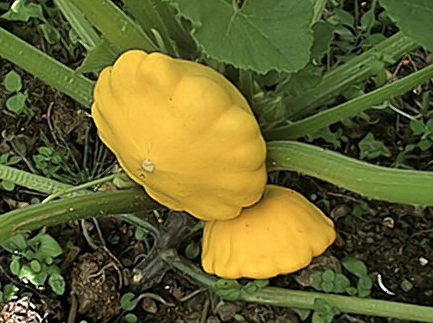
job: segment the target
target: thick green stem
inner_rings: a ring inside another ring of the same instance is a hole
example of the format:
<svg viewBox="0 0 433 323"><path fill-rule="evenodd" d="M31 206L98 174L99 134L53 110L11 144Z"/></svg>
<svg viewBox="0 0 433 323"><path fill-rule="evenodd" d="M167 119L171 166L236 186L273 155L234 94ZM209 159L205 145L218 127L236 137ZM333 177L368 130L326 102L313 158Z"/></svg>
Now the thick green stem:
<svg viewBox="0 0 433 323"><path fill-rule="evenodd" d="M125 51L129 49L141 49L147 51L152 51L157 49L154 43L142 30L138 25L110 0L70 0L72 4L76 6L101 32L108 41Z"/></svg>
<svg viewBox="0 0 433 323"><path fill-rule="evenodd" d="M97 46L101 41L100 37L98 35L86 18L75 6L71 4L69 0L54 0L54 3L65 17L71 25L71 27L75 30L77 34L80 38L83 44L87 50L91 49Z"/></svg>
<svg viewBox="0 0 433 323"><path fill-rule="evenodd" d="M312 21L312 25L320 20L325 9L327 4L328 0L314 0L313 3L314 9L314 13Z"/></svg>
<svg viewBox="0 0 433 323"><path fill-rule="evenodd" d="M383 41L371 49L342 65L327 73L316 87L304 93L300 96L288 98L285 103L289 108L290 120L295 120L310 114L314 112L317 108L326 104L335 99L336 96L354 84L358 84L374 74L373 67L374 63L382 60L383 57L388 57L397 60L411 51L416 49L419 46L410 38L405 36L400 32Z"/></svg>
<svg viewBox="0 0 433 323"><path fill-rule="evenodd" d="M14 235L28 231L35 230L45 226L50 226L68 222L68 221L112 214L131 213L155 208L156 204L144 193L142 189L136 188L132 189L112 192L98 193L77 197L68 198L44 204L39 204L22 209L18 209L7 213L1 216L0 236L0 243Z"/></svg>
<svg viewBox="0 0 433 323"><path fill-rule="evenodd" d="M307 309L314 309L314 304L317 299L322 299L332 306L338 308L341 312L394 318L405 320L425 322L433 322L433 308L429 307L386 301L354 297L303 291L299 291L273 287L266 287L254 293L248 293L243 290L241 290L238 300L247 302L292 308ZM217 279L204 274L200 269L193 265L187 260L181 257L173 250L167 250L160 255L169 265L183 274L189 276L193 281L202 286L214 291L216 290L215 284Z"/></svg>
<svg viewBox="0 0 433 323"><path fill-rule="evenodd" d="M90 107L92 100L92 96L93 82L64 65L41 51L0 27L0 55L52 87L64 93L72 98L86 107Z"/></svg>
<svg viewBox="0 0 433 323"><path fill-rule="evenodd" d="M332 151L320 148L316 146L294 141L277 141L268 143L268 172L288 170L297 172L329 182L337 186L362 195L368 198L398 203L422 206L433 206L433 192L432 188L433 178L433 172L396 169L374 165L351 158Z"/></svg>
<svg viewBox="0 0 433 323"><path fill-rule="evenodd" d="M388 84L369 93L358 97L333 108L323 111L311 116L283 127L275 128L265 132L265 137L269 140L281 140L296 139L315 132L330 125L345 119L345 118L352 117L376 105L378 105L396 96L401 95L419 85L430 80L433 76L433 64L412 74L392 83Z"/></svg>

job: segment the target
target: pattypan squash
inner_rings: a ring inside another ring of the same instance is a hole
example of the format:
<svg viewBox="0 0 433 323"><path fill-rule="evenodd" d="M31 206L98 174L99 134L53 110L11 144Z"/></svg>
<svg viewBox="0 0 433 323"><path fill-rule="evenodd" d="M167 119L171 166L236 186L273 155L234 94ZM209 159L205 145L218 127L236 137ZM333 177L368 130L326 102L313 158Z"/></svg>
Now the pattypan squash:
<svg viewBox="0 0 433 323"><path fill-rule="evenodd" d="M309 265L313 257L320 255L333 243L336 237L333 222L321 212L322 211L300 194L290 189L273 185L267 185L262 199L256 204L243 210L239 217L223 221L213 221L205 223L203 238L202 265L205 272L227 279L235 279L243 277L257 279L267 279L278 275L291 273Z"/></svg>
<svg viewBox="0 0 433 323"><path fill-rule="evenodd" d="M136 182L141 185L153 199L175 211L186 211L197 218L205 220L228 219L238 216L242 207L250 206L259 200L263 193L267 177L265 165L266 147L257 122L245 98L226 78L214 70L198 63L170 57L161 53L147 53L132 49L121 55L113 66L105 68L100 75L95 87L92 113L100 138L116 156L121 167Z"/></svg>

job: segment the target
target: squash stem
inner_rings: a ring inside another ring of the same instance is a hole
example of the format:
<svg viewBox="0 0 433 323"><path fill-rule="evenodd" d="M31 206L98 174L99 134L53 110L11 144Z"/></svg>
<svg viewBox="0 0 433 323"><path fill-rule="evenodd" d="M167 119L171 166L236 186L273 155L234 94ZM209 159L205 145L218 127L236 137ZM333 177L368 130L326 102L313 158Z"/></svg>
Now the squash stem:
<svg viewBox="0 0 433 323"><path fill-rule="evenodd" d="M253 293L249 293L241 291L237 300L247 302L292 308L305 309L314 309L316 300L320 299L325 301L330 305L342 312L355 314L368 315L392 318L403 320L426 322L433 322L433 308L429 307L402 303L387 301L329 294L315 292L301 291L272 287L266 287ZM163 252L160 256L173 268L190 277L196 283L213 291L217 290L215 285L218 279L207 275L187 260L179 256L175 250L171 249Z"/></svg>
<svg viewBox="0 0 433 323"><path fill-rule="evenodd" d="M23 209L19 209L6 213L1 216L2 222L0 228L0 243L15 235L40 228L44 226L50 226L65 223L69 221L107 215L125 213L130 213L148 210L156 207L156 203L151 200L143 191L140 187L131 189L112 192L89 194L82 196L67 198L47 203L30 206Z"/></svg>
<svg viewBox="0 0 433 323"><path fill-rule="evenodd" d="M92 100L92 91L94 82L81 75L74 72L74 71L30 44L26 42L4 29L0 27L0 56L8 60L36 77L48 85L58 90L67 95L86 107L90 107Z"/></svg>
<svg viewBox="0 0 433 323"><path fill-rule="evenodd" d="M279 171L293 171L320 179L368 198L390 202L420 206L433 206L433 193L431 188L433 181L433 172L429 171L410 170L385 167L372 164L348 157L333 151L325 149L309 144L292 141L276 141L268 143L268 157L267 166L268 172Z"/></svg>

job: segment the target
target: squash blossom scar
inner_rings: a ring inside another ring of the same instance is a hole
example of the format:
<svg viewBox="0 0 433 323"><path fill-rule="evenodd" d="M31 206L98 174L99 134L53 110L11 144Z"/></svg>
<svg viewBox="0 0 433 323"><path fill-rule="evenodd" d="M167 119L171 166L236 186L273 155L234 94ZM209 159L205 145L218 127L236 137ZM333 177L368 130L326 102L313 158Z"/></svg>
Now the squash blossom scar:
<svg viewBox="0 0 433 323"><path fill-rule="evenodd" d="M148 159L146 159L142 161L141 167L144 171L149 173L153 173L153 172L155 168L154 164Z"/></svg>

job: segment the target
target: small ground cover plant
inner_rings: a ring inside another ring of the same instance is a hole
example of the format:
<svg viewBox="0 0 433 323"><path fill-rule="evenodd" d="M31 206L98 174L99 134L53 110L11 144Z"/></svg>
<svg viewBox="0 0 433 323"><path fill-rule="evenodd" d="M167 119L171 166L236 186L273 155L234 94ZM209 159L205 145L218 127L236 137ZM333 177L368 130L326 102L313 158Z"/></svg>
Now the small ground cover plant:
<svg viewBox="0 0 433 323"><path fill-rule="evenodd" d="M0 244L10 255L10 272L20 280L28 281L37 288L48 284L56 295L65 293L66 282L56 261L64 248L46 232L33 235L28 233L43 227L79 221L81 233L92 250L104 249L106 257L84 257L90 274L81 281L110 281L109 289L123 281L119 263L110 253L97 220L89 227L85 219L114 217L147 232L134 246L142 251L150 249L146 262L137 262L132 275L132 282L159 282L168 265L227 301L241 301L295 308L300 317L319 323L330 322L342 312L432 322L433 307L371 299L372 277L362 261L351 258L341 259L342 270L325 269L312 274L309 290L293 290L271 286L268 280L236 280L227 278L266 278L241 260L243 253L236 254L234 269L241 268L240 274L227 274L224 280L205 274L195 265L200 243L187 248L187 260L176 252L184 238L197 237L203 228L212 244L212 250L206 249L214 264L222 259L217 239L211 240L211 225L249 212L241 211L263 200L266 180L274 185L290 185L289 177L296 173L316 178L369 199L410 205L420 208L432 206L432 172L407 165L412 153L429 153L433 143L429 96L425 97L416 113L409 114L399 106L398 98L418 87L424 87L433 78L433 67L425 62L407 75L398 78L389 71L391 66L404 65L407 55L415 50L427 52L433 48L432 38L425 32L431 25L433 5L421 0L412 1L380 0L350 2L277 0L271 5L264 1L134 0L76 0L32 1L16 0L1 19L35 23L45 42L57 50L67 50L72 56L79 47L84 57L80 65L68 66L4 28L0 28L1 56L74 100L75 104L92 113L102 140L114 153L122 169L148 193L135 186L123 189L116 188L117 172L103 178L105 153L88 153L88 140L83 155L93 157L92 170L76 162L77 151L59 152L48 142L35 150L30 161L10 154L0 155L0 186L10 192L18 186L39 192L48 198L40 203L3 214L0 218ZM412 141L396 154L382 135L370 130L357 133L357 125L378 123L386 112L399 115ZM10 97L6 102L7 112L29 118L34 116L18 73L10 70L2 83ZM128 322L140 320L135 313L139 299L153 299L154 295L115 292L109 297L120 302L113 313ZM206 93L219 93L209 101L226 103L213 107L219 117L208 120L205 114L157 114L180 102L189 107L212 107L206 100ZM155 156L152 149L160 147L148 145L142 128L153 129L161 147L171 144L182 149L174 159L165 152ZM137 82L129 75L141 75L132 67L138 60L154 60L147 66L160 68L144 82ZM234 182L224 177L228 171L216 173L223 161L233 167L250 163L251 169ZM152 211L163 206L174 211L185 212L207 222L190 224L175 212L158 219ZM148 114L155 112L154 119L133 117L145 107L138 98L147 90L153 103ZM360 219L370 216L368 204L359 201L352 214ZM177 131L168 135L153 119L180 124ZM89 300L77 296L77 314L88 315ZM179 174L161 172L166 156L170 165L181 165ZM347 145L356 137L355 153L350 157L340 148ZM141 120L146 127L123 122L129 113L133 121ZM215 119L222 131L212 137L205 133L215 129ZM236 150L246 137L256 144ZM196 132L184 133L192 119L197 126ZM305 198L303 209L311 211L315 206ZM112 271L119 275L116 279L101 279ZM222 106L234 114L229 118L220 110ZM301 242L315 240L302 235L295 241ZM88 235L92 230L99 239L96 244ZM31 172L15 167L23 161ZM107 310L103 320L115 320ZM246 195L234 194L226 188L241 191ZM192 82L183 82L190 70ZM229 157L223 152L233 143ZM116 104L128 110L121 115ZM223 230L230 242L229 227ZM112 105L110 119L105 108ZM216 84L222 87L219 92L211 88ZM230 141L223 136L228 133L233 137ZM138 85L146 84L141 94ZM162 102L160 92L168 97ZM278 241L268 237L266 243ZM186 167L193 164L195 172ZM109 241L121 241L118 236Z"/></svg>

